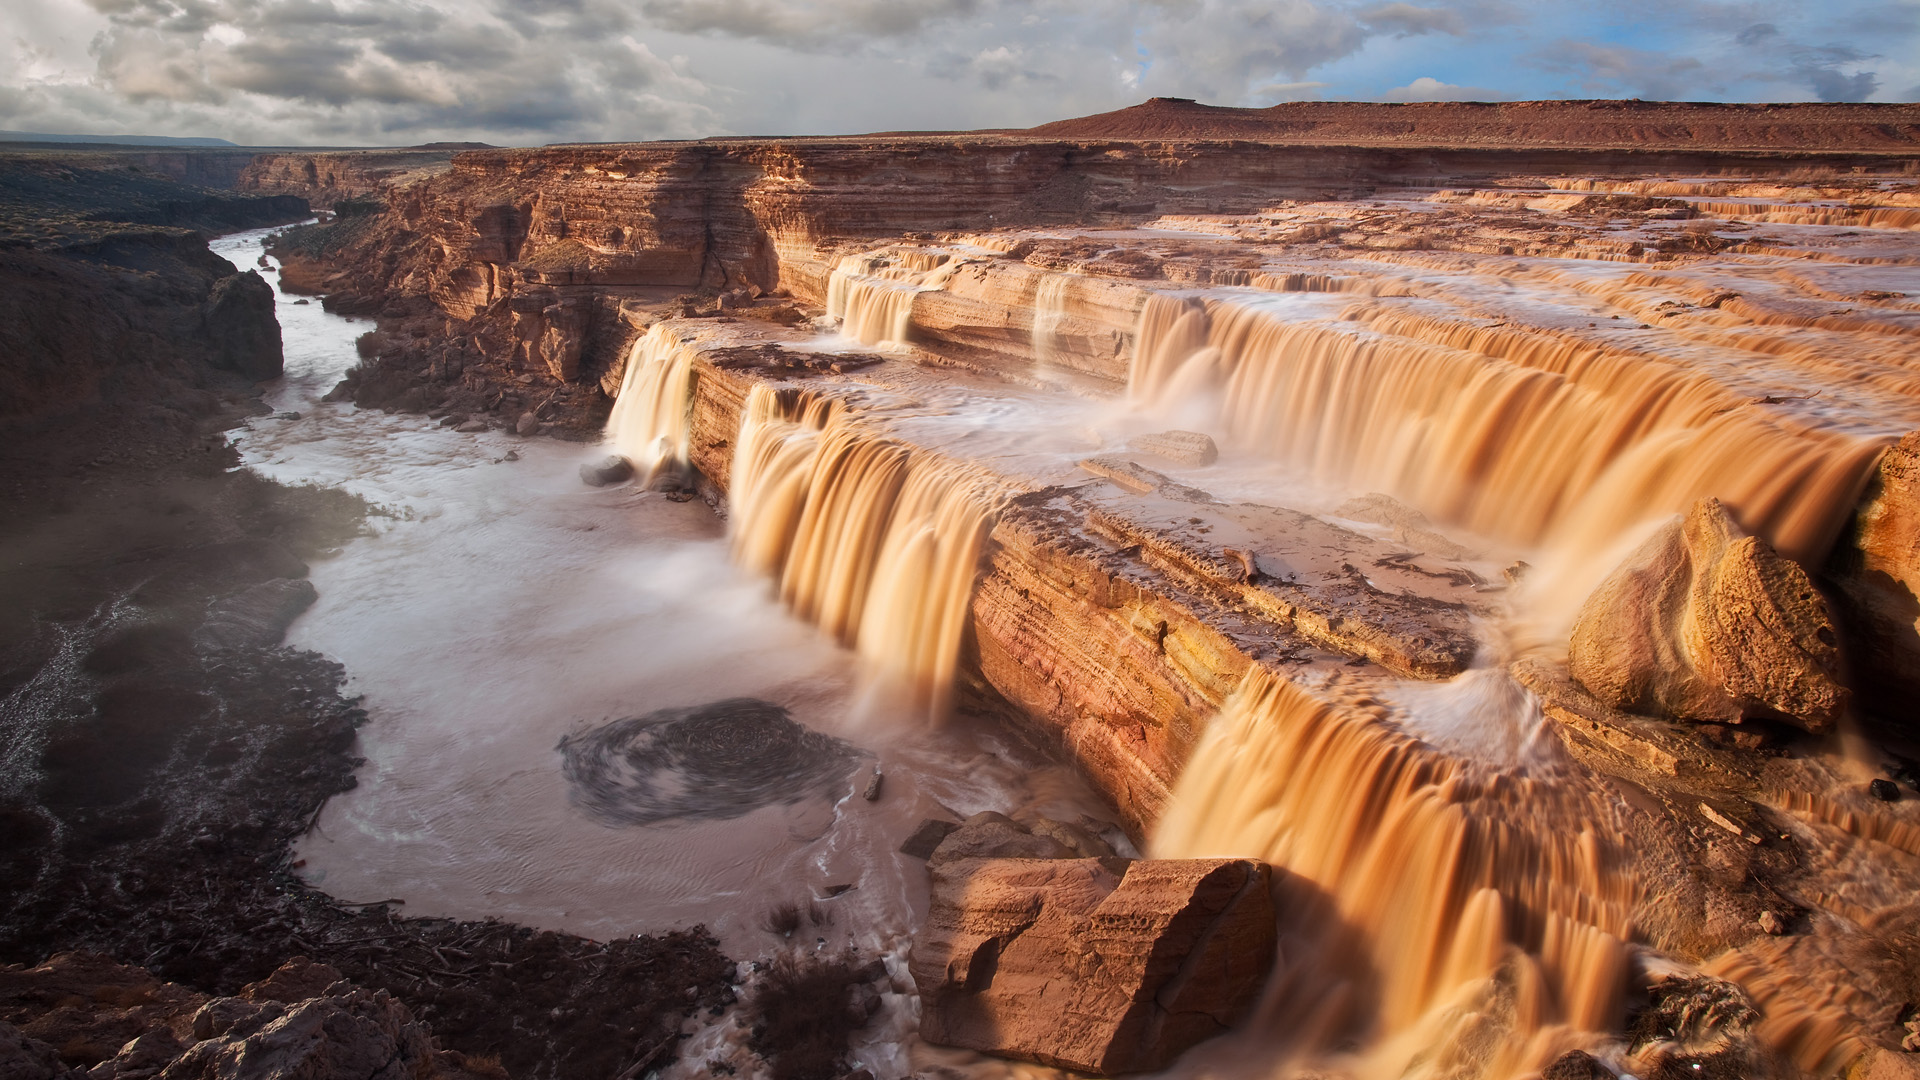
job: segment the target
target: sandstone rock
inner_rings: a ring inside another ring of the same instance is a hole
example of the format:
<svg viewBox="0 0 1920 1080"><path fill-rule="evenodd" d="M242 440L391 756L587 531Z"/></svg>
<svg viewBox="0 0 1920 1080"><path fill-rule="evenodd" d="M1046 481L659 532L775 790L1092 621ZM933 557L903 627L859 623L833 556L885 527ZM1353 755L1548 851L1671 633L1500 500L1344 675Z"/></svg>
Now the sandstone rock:
<svg viewBox="0 0 1920 1080"><path fill-rule="evenodd" d="M475 418L461 423L454 429L460 433L482 433L490 429L486 420Z"/></svg>
<svg viewBox="0 0 1920 1080"><path fill-rule="evenodd" d="M194 643L204 650L223 650L275 645L282 642L289 624L317 600L317 591L308 580L280 578L261 583L216 603L210 609L206 620L193 636Z"/></svg>
<svg viewBox="0 0 1920 1080"><path fill-rule="evenodd" d="M1605 705L1645 715L1729 722L1757 716L1781 717L1817 733L1830 729L1847 704L1849 693L1839 682L1838 636L1824 601L1803 570L1760 539L1745 535L1719 500L1706 499L1637 549L1590 597L1579 614L1568 649L1571 675Z"/></svg>
<svg viewBox="0 0 1920 1080"><path fill-rule="evenodd" d="M942 841L932 853L929 862L934 866L966 859L985 858L1047 859L1070 859L1076 854L1071 847L1047 836L1035 835L1024 826L999 813L987 811L971 817Z"/></svg>
<svg viewBox="0 0 1920 1080"><path fill-rule="evenodd" d="M30 1038L11 1024L0 1020L0 1080L53 1080L66 1076L68 1072L54 1048L43 1042Z"/></svg>
<svg viewBox="0 0 1920 1080"><path fill-rule="evenodd" d="M1081 469L1103 478L1134 494L1147 494L1167 483L1169 478L1125 459L1110 457L1096 457L1080 461L1078 465Z"/></svg>
<svg viewBox="0 0 1920 1080"><path fill-rule="evenodd" d="M601 487L624 482L632 477L634 469L629 461L619 455L610 455L597 461L581 465L579 471L582 481L590 486Z"/></svg>
<svg viewBox="0 0 1920 1080"><path fill-rule="evenodd" d="M436 1066L430 1036L403 1005L383 991L371 991L340 983L323 996L302 1001L273 1022L242 1038L233 1034L200 1041L166 1069L161 1080L414 1080L430 1075Z"/></svg>
<svg viewBox="0 0 1920 1080"><path fill-rule="evenodd" d="M1337 509L1336 514L1347 519L1392 527L1394 537L1402 543L1443 559L1470 559L1478 557L1478 553L1460 545L1436 530L1425 515L1389 496L1379 493L1371 493L1345 502ZM1510 581L1517 580L1524 570L1510 567L1506 573ZM1514 567L1525 568L1526 564L1520 561Z"/></svg>
<svg viewBox="0 0 1920 1080"><path fill-rule="evenodd" d="M1843 1074L1845 1080L1920 1080L1920 1054L1909 1052L1898 1052L1876 1047L1868 1050L1852 1063Z"/></svg>
<svg viewBox="0 0 1920 1080"><path fill-rule="evenodd" d="M933 865L932 907L913 945L911 970L922 997L921 1035L927 1040L1099 1075L1160 1069L1189 1047L1226 1029L1253 1001L1274 958L1275 928L1268 867L1250 860L968 859Z"/></svg>
<svg viewBox="0 0 1920 1080"><path fill-rule="evenodd" d="M1920 432L1913 432L1885 452L1848 533L1836 547L1825 573L1835 588L1837 604L1843 615L1847 649L1860 689L1873 705L1894 710L1907 709L1920 693Z"/></svg>
<svg viewBox="0 0 1920 1080"><path fill-rule="evenodd" d="M1184 465L1201 467L1213 464L1218 458L1218 449L1213 439L1204 433L1178 430L1144 435L1130 440L1128 445L1137 451L1156 455Z"/></svg>
<svg viewBox="0 0 1920 1080"><path fill-rule="evenodd" d="M535 434L539 427L539 420L533 412L528 412L522 414L515 423L513 432L523 437Z"/></svg>

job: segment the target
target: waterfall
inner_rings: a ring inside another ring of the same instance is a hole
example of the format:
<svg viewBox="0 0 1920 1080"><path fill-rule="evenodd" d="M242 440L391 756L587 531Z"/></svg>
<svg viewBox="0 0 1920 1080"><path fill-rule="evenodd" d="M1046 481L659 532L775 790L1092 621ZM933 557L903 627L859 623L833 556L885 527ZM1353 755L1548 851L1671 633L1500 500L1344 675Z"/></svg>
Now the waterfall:
<svg viewBox="0 0 1920 1080"><path fill-rule="evenodd" d="M1633 911L1642 890L1618 854L1621 834L1601 800L1572 777L1504 771L1443 754L1391 725L1374 702L1331 705L1256 667L1202 736L1152 840L1154 857L1257 857L1275 865L1281 938L1276 969L1248 1028L1287 1065L1361 1045L1365 1076L1517 1076L1617 1028L1623 1015ZM1486 714L1512 705L1490 694L1467 707Z"/></svg>
<svg viewBox="0 0 1920 1080"><path fill-rule="evenodd" d="M791 609L854 648L877 691L899 696L937 715L945 710L961 650L978 563L1001 497L994 484L977 469L920 452L853 422L838 404L805 392L775 390L763 384L750 390L733 459L730 533L736 557L742 564L773 579L781 598Z"/></svg>
<svg viewBox="0 0 1920 1080"><path fill-rule="evenodd" d="M1062 347L1059 338L1059 327L1066 317L1067 293L1074 280L1073 274L1049 273L1041 276L1034 295L1031 343L1034 359L1037 365L1044 368L1056 362Z"/></svg>
<svg viewBox="0 0 1920 1080"><path fill-rule="evenodd" d="M885 253L847 256L841 259L829 277L826 308L828 317L840 320L844 334L868 346L884 344L904 345L909 341L914 301L919 293L941 289L962 263L943 253L904 249Z"/></svg>
<svg viewBox="0 0 1920 1080"><path fill-rule="evenodd" d="M1767 419L1710 379L1640 356L1541 337L1522 343L1471 326L1449 331L1419 317L1350 310L1341 321L1288 322L1252 305L1155 295L1140 315L1130 379L1130 397L1140 407L1161 408L1198 395L1218 398L1217 428L1239 446L1294 464L1329 483L1396 494L1442 520L1514 543L1602 551L1635 525L1680 511L1709 494L1730 505L1746 527L1794 558L1816 563L1832 544L1886 440L1849 436Z"/></svg>
<svg viewBox="0 0 1920 1080"><path fill-rule="evenodd" d="M629 348L620 391L607 424L617 451L643 472L664 462L684 462L688 456L697 351L682 344L678 334L665 323L655 325Z"/></svg>

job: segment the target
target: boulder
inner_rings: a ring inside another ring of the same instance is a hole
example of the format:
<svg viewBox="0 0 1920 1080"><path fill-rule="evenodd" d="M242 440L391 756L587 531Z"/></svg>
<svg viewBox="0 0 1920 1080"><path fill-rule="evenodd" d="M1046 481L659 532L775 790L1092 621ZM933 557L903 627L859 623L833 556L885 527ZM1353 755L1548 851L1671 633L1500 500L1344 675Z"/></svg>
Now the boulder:
<svg viewBox="0 0 1920 1080"><path fill-rule="evenodd" d="M921 1034L926 1040L1100 1076L1160 1069L1189 1047L1225 1030L1251 1006L1273 961L1276 935L1269 867L1251 860L998 859L974 858L942 862L935 857L930 912L913 943L911 970L922 999Z"/></svg>
<svg viewBox="0 0 1920 1080"><path fill-rule="evenodd" d="M634 471L630 462L618 455L609 455L597 461L580 465L579 473L581 480L590 486L601 487L624 482L632 477Z"/></svg>
<svg viewBox="0 0 1920 1080"><path fill-rule="evenodd" d="M515 423L513 429L516 434L523 437L530 436L536 433L539 427L539 420L533 411L522 413Z"/></svg>
<svg viewBox="0 0 1920 1080"><path fill-rule="evenodd" d="M1891 711L1905 711L1920 694L1920 432L1913 432L1884 453L1851 525L1826 568L1826 579L1834 586L1836 605L1843 616L1845 643L1861 692L1870 704Z"/></svg>
<svg viewBox="0 0 1920 1080"><path fill-rule="evenodd" d="M1595 697L1611 707L1638 714L1701 721L1737 722L1752 717L1782 718L1815 733L1830 730L1848 704L1849 692L1841 684L1837 631L1826 604L1803 569L1739 527L1719 500L1705 499L1636 549L1588 599L1577 617L1569 647L1569 673Z"/></svg>
<svg viewBox="0 0 1920 1080"><path fill-rule="evenodd" d="M315 602L318 594L311 582L301 579L280 578L258 584L217 602L210 607L206 620L193 636L195 645L208 651L271 646L281 643L292 621Z"/></svg>
<svg viewBox="0 0 1920 1080"><path fill-rule="evenodd" d="M988 811L971 816L941 841L928 859L933 866L965 859L991 858L1014 859L1070 859L1076 854L1071 847L1049 836L1035 835L1026 827L999 813Z"/></svg>
<svg viewBox="0 0 1920 1080"><path fill-rule="evenodd" d="M1213 439L1205 433L1180 430L1173 430L1139 436L1129 441L1129 447L1140 452L1151 454L1188 466L1203 467L1218 461L1218 449Z"/></svg>

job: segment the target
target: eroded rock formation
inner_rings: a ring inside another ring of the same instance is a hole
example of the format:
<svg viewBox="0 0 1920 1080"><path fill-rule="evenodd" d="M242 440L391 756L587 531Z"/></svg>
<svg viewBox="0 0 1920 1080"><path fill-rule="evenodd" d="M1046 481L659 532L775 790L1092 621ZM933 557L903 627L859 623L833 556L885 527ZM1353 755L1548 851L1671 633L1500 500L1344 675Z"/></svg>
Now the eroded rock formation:
<svg viewBox="0 0 1920 1080"><path fill-rule="evenodd" d="M1753 716L1781 717L1817 733L1831 729L1848 704L1849 694L1842 683L1838 634L1823 598L1803 568L1777 554L1765 541L1745 533L1718 499L1699 502L1683 519L1659 530L1599 587L1581 610L1569 646L1570 673L1603 703L1648 715L1736 723Z"/></svg>
<svg viewBox="0 0 1920 1080"><path fill-rule="evenodd" d="M931 909L915 940L912 971L922 997L921 1034L931 1042L966 1047L1098 1075L1148 1071L1162 1067L1194 1043L1223 1032L1248 1009L1271 962L1275 934L1268 867L1250 860L986 859L956 859L934 865Z"/></svg>
<svg viewBox="0 0 1920 1080"><path fill-rule="evenodd" d="M1920 432L1914 432L1886 451L1870 484L1845 542L1837 546L1829 571L1843 615L1850 625L1850 668L1862 691L1875 703L1894 712L1908 708L1920 693Z"/></svg>

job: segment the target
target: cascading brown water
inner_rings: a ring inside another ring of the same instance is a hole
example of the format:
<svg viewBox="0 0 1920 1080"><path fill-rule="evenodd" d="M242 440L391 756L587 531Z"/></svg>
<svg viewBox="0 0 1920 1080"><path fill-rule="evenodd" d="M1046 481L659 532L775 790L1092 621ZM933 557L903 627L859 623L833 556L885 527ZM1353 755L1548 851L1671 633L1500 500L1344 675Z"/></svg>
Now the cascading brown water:
<svg viewBox="0 0 1920 1080"><path fill-rule="evenodd" d="M735 555L743 564L774 579L781 597L794 611L857 650L879 692L904 696L918 706L941 712L954 676L982 547L994 521L999 497L982 473L923 453L852 423L836 402L757 384L749 394L733 461L732 532Z"/></svg>
<svg viewBox="0 0 1920 1080"><path fill-rule="evenodd" d="M961 264L944 254L909 249L886 254L849 256L842 259L830 275L825 307L828 317L840 320L843 333L865 345L904 344L909 340L914 300L919 293L940 289Z"/></svg>
<svg viewBox="0 0 1920 1080"><path fill-rule="evenodd" d="M657 324L633 343L628 352L620 390L607 425L617 452L644 469L666 461L685 461L688 451L696 351L683 344L678 334L666 324Z"/></svg>
<svg viewBox="0 0 1920 1080"><path fill-rule="evenodd" d="M1830 547L1885 440L1784 426L1761 417L1714 382L1642 357L1568 345L1491 354L1472 347L1500 342L1467 326L1445 345L1399 333L1407 319L1363 309L1346 314L1347 322L1287 322L1255 306L1154 295L1140 316L1129 388L1135 404L1150 408L1198 395L1218 395L1218 426L1238 445L1300 466L1325 482L1395 494L1448 522L1515 543L1602 552L1634 525L1682 510L1704 495L1720 497L1753 530L1793 557L1814 562Z"/></svg>
<svg viewBox="0 0 1920 1080"><path fill-rule="evenodd" d="M1537 1069L1566 1048L1591 1043L1621 1022L1639 884L1619 857L1607 807L1569 775L1507 771L1450 756L1391 726L1369 700L1334 706L1256 667L1206 731L1180 778L1151 844L1155 857L1258 856L1279 869L1281 943L1276 971L1248 1028L1278 1074L1362 1046L1350 1067L1365 1076L1506 1077Z"/></svg>

